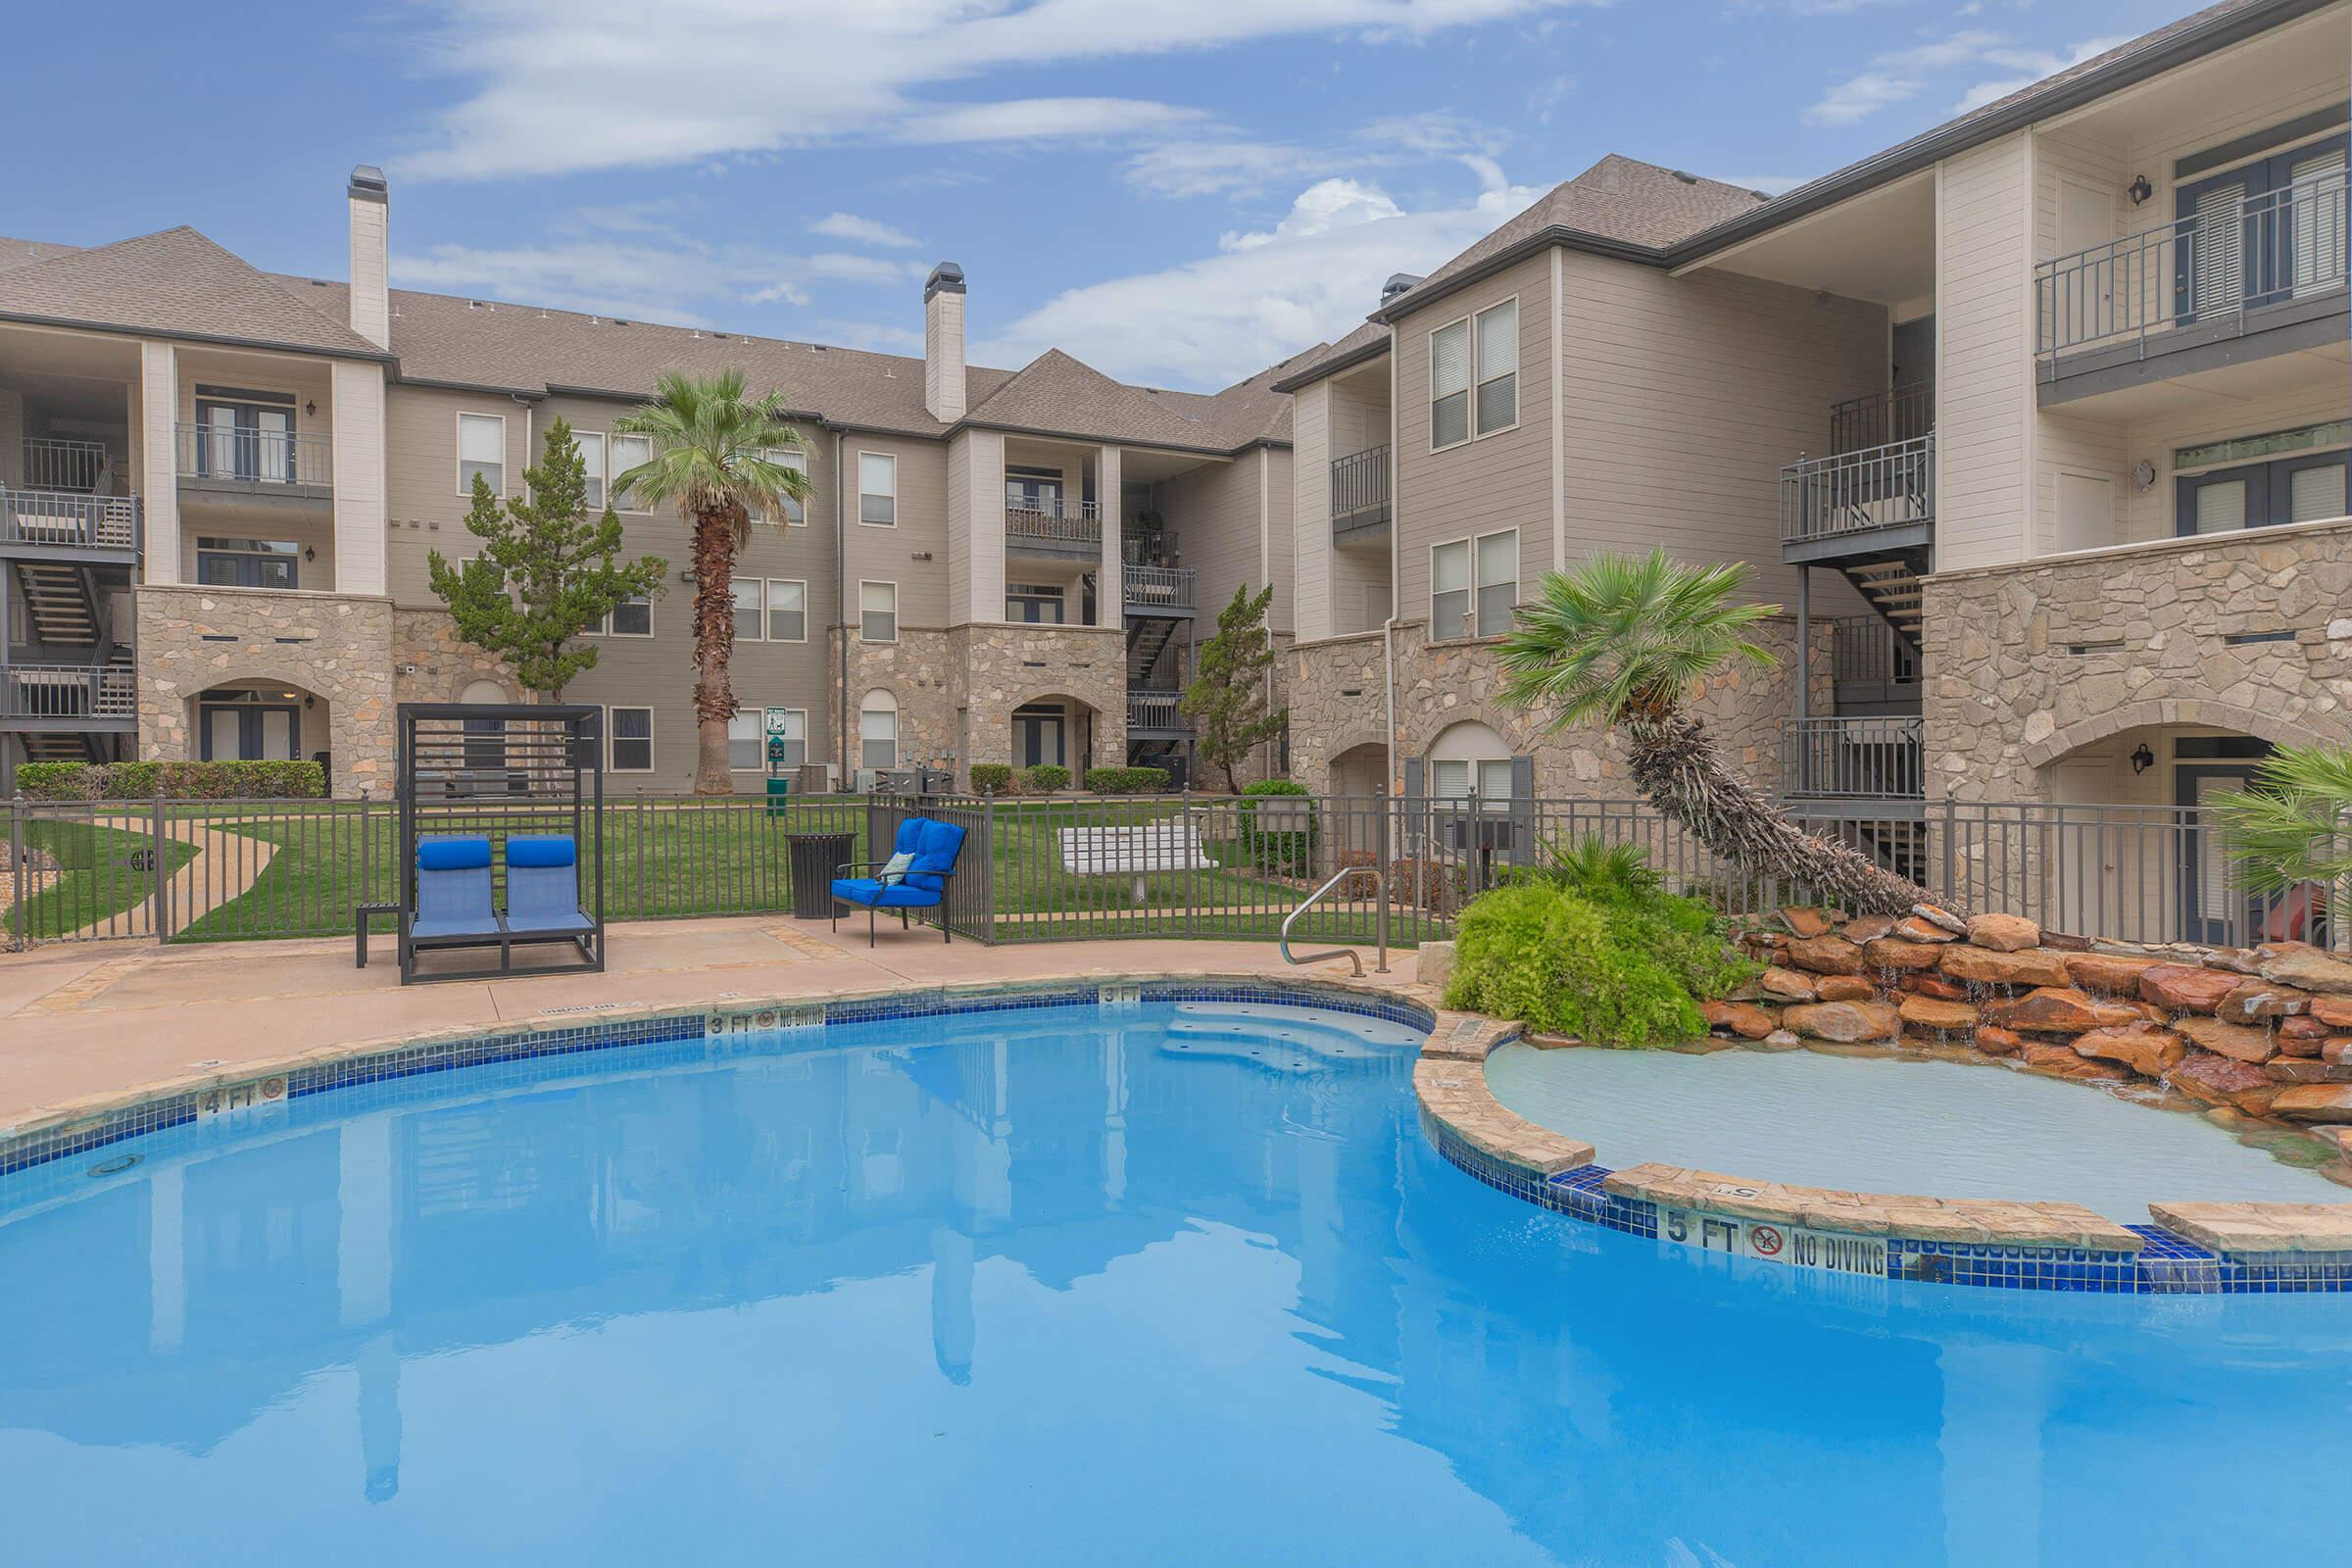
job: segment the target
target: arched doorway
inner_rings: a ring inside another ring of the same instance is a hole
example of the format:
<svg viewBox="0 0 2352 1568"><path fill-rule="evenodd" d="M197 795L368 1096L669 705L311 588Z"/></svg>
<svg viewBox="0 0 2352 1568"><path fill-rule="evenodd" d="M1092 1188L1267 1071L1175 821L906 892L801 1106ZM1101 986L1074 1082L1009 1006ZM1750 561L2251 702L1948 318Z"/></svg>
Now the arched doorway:
<svg viewBox="0 0 2352 1568"><path fill-rule="evenodd" d="M1095 709L1079 699L1058 693L1032 697L1013 708L1009 719L1008 758L1015 768L1051 765L1067 768L1076 779L1094 764Z"/></svg>
<svg viewBox="0 0 2352 1568"><path fill-rule="evenodd" d="M199 760L293 760L323 754L329 745L329 705L314 693L292 684L262 680L230 682L205 690L192 700L192 732Z"/></svg>

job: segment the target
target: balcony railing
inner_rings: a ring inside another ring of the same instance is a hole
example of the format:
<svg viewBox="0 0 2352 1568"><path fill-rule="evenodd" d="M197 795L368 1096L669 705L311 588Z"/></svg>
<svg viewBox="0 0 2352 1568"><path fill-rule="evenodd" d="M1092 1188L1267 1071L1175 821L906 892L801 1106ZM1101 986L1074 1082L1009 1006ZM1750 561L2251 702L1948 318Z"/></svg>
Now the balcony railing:
<svg viewBox="0 0 2352 1568"><path fill-rule="evenodd" d="M22 482L26 489L90 492L97 489L109 466L107 450L103 442L81 439L56 438L24 438L22 443Z"/></svg>
<svg viewBox="0 0 2352 1568"><path fill-rule="evenodd" d="M1386 524L1390 518L1390 448L1384 444L1332 461L1330 476L1330 512L1335 542L1345 542L1346 535L1370 531Z"/></svg>
<svg viewBox="0 0 2352 1568"><path fill-rule="evenodd" d="M1830 717L1784 721L1782 736L1783 789L1789 796L1809 798L1917 798L1924 794L1923 721L1915 717Z"/></svg>
<svg viewBox="0 0 2352 1568"><path fill-rule="evenodd" d="M0 718L58 720L61 727L72 727L76 720L127 721L136 717L137 705L135 670L125 665L0 664Z"/></svg>
<svg viewBox="0 0 2352 1568"><path fill-rule="evenodd" d="M1935 437L1931 434L1835 456L1801 461L1782 468L1781 537L1785 545L1883 529L1926 524L1933 518Z"/></svg>
<svg viewBox="0 0 2352 1568"><path fill-rule="evenodd" d="M1920 659L1912 644L1884 619L1874 615L1837 618L1834 622L1834 680L1839 685L1898 686L1916 684L1920 679Z"/></svg>
<svg viewBox="0 0 2352 1568"><path fill-rule="evenodd" d="M1831 408L1832 454L1846 454L1923 438L1933 433L1935 425L1934 389L1931 383L1917 383L1838 402Z"/></svg>
<svg viewBox="0 0 2352 1568"><path fill-rule="evenodd" d="M1102 527L1098 503L1055 500L1030 504L1007 498L1005 513L1005 537L1008 544L1041 546L1057 551L1074 551L1086 548L1101 550Z"/></svg>
<svg viewBox="0 0 2352 1568"><path fill-rule="evenodd" d="M182 480L243 488L308 487L324 488L331 484L331 440L325 433L265 430L191 423L177 424L177 473Z"/></svg>
<svg viewBox="0 0 2352 1568"><path fill-rule="evenodd" d="M1130 613L1189 613L1196 609L1196 571L1191 568L1138 565L1126 565L1124 569L1125 602Z"/></svg>
<svg viewBox="0 0 2352 1568"><path fill-rule="evenodd" d="M1131 735L1137 731L1153 730L1173 731L1190 729L1190 723L1181 715L1180 707L1183 694L1176 690L1130 689L1127 694L1127 724Z"/></svg>
<svg viewBox="0 0 2352 1568"><path fill-rule="evenodd" d="M96 550L133 550L137 546L140 509L138 499L51 490L0 488L0 543Z"/></svg>
<svg viewBox="0 0 2352 1568"><path fill-rule="evenodd" d="M2045 361L2070 350L2144 341L2151 334L2203 321L2239 322L2246 311L2344 287L2347 279L2347 173L2340 168L2249 198L2225 201L2168 224L2043 262L2034 270L2038 355Z"/></svg>

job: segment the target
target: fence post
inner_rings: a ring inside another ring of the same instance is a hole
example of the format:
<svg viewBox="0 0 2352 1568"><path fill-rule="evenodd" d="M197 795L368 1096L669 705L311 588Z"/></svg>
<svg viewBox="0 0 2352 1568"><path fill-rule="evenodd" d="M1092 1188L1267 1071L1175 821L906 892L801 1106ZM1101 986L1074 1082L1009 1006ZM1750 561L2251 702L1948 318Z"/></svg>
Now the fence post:
<svg viewBox="0 0 2352 1568"><path fill-rule="evenodd" d="M980 840L981 938L985 946L995 946L995 873L994 839L995 797L993 793L982 798L983 808Z"/></svg>
<svg viewBox="0 0 2352 1568"><path fill-rule="evenodd" d="M13 892L10 913L14 950L20 952L27 951L28 946L24 924L24 912L26 906L26 858L28 843L26 828L26 806L23 797L12 802L10 841Z"/></svg>
<svg viewBox="0 0 2352 1568"><path fill-rule="evenodd" d="M159 790L151 805L150 862L150 924L158 943L170 941L170 858L166 851L165 800Z"/></svg>
<svg viewBox="0 0 2352 1568"><path fill-rule="evenodd" d="M1942 887L1938 890L1946 899L1955 899L1956 873L1955 840L1956 832L1956 799L1947 792L1943 799Z"/></svg>
<svg viewBox="0 0 2352 1568"><path fill-rule="evenodd" d="M1391 940L1389 885L1389 839L1388 797L1384 795L1378 800L1376 833L1375 895L1377 900L1376 928L1378 955L1376 973L1389 973L1389 949Z"/></svg>

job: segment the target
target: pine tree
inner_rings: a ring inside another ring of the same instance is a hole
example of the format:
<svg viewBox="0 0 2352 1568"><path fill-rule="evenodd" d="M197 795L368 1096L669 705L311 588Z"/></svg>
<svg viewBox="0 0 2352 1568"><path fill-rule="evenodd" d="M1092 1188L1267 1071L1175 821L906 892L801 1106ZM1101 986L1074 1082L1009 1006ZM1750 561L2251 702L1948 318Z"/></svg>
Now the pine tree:
<svg viewBox="0 0 2352 1568"><path fill-rule="evenodd" d="M526 470L524 494L500 501L477 473L466 526L483 545L480 555L454 565L435 551L427 559L432 591L448 606L463 639L507 661L523 686L559 702L566 685L597 662L598 649L577 640L631 598L662 593L668 565L656 556L621 564L622 526L610 504L593 519L587 508L585 468L571 428L559 416L547 429L541 466Z"/></svg>
<svg viewBox="0 0 2352 1568"><path fill-rule="evenodd" d="M1287 709L1269 710L1264 676L1277 658L1263 619L1273 592L1270 585L1253 596L1245 582L1218 617L1217 630L1199 650L1197 677L1185 692L1179 710L1199 728L1198 752L1203 763L1223 769L1229 790L1240 790L1235 768L1254 748L1281 733L1287 721Z"/></svg>

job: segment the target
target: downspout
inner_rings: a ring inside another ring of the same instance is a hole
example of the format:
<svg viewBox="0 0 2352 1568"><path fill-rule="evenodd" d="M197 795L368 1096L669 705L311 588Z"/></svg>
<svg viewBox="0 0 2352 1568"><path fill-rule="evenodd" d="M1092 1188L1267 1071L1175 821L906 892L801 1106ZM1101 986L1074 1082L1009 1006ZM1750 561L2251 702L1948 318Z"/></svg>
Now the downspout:
<svg viewBox="0 0 2352 1568"><path fill-rule="evenodd" d="M1391 369L1390 453L1391 612L1383 626L1385 721L1387 763L1387 793L1393 796L1399 791L1398 759L1396 753L1396 674L1394 636L1400 611L1399 593L1401 549L1400 486L1396 480L1400 466L1396 368L1396 333L1393 325L1390 330L1391 347L1388 358Z"/></svg>
<svg viewBox="0 0 2352 1568"><path fill-rule="evenodd" d="M848 749L849 642L846 615L846 529L843 487L846 481L844 432L837 428L833 430L835 441L835 460L836 634L839 640L839 694L837 702L837 742L841 772L837 784L846 790L852 780Z"/></svg>

